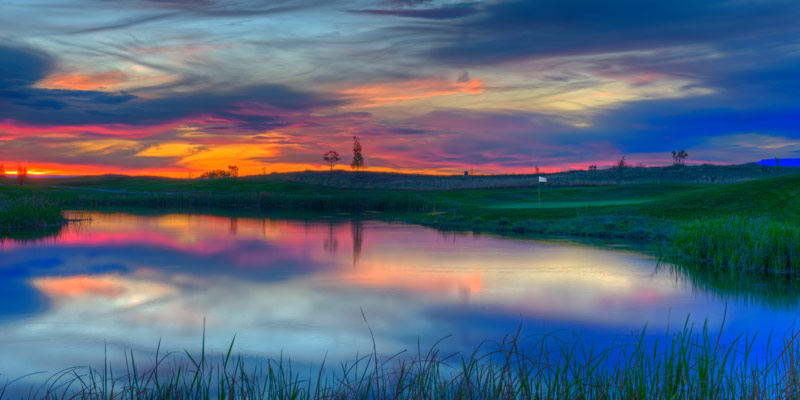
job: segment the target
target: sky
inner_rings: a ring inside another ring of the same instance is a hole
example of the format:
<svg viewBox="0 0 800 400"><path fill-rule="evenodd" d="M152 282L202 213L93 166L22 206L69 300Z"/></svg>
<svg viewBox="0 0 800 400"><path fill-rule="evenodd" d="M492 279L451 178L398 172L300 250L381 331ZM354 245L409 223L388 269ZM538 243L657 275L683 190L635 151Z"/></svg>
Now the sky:
<svg viewBox="0 0 800 400"><path fill-rule="evenodd" d="M32 174L74 175L106 173L187 177L237 164L242 175L327 168L322 155L331 149L342 154L339 169L349 169L354 136L359 136L368 170L437 173L532 173L537 166L548 172L611 165L624 155L631 165L670 165L672 150L686 149L689 163L729 164L800 156L800 2L793 0L605 0L495 0L477 1L415 0L1 0L0 5L0 161L10 173L22 162Z"/></svg>

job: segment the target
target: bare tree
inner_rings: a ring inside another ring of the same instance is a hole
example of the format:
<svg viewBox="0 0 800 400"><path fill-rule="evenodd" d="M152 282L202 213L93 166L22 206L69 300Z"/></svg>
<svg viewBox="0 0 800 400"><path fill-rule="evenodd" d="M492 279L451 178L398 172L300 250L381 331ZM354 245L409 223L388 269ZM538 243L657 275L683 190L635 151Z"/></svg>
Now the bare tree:
<svg viewBox="0 0 800 400"><path fill-rule="evenodd" d="M358 138L355 135L353 138L354 142L353 149L354 156L350 166L357 171L365 167L364 160L362 153L362 147Z"/></svg>
<svg viewBox="0 0 800 400"><path fill-rule="evenodd" d="M684 149L677 151L672 151L672 157L675 162L676 165L682 165L687 157L688 157L688 154Z"/></svg>
<svg viewBox="0 0 800 400"><path fill-rule="evenodd" d="M597 171L597 165L595 164L591 164L588 168L589 171Z"/></svg>
<svg viewBox="0 0 800 400"><path fill-rule="evenodd" d="M622 170L628 166L627 161L626 163L626 158L627 157L623 156L617 161L617 166L616 164L617 169Z"/></svg>
<svg viewBox="0 0 800 400"><path fill-rule="evenodd" d="M229 176L235 178L239 176L239 167L235 165L230 165L228 166L229 172Z"/></svg>
<svg viewBox="0 0 800 400"><path fill-rule="evenodd" d="M323 157L324 161L330 165L330 171L332 172L334 164L335 165L339 160L340 162L340 157L338 152L331 150L330 151L324 154Z"/></svg>

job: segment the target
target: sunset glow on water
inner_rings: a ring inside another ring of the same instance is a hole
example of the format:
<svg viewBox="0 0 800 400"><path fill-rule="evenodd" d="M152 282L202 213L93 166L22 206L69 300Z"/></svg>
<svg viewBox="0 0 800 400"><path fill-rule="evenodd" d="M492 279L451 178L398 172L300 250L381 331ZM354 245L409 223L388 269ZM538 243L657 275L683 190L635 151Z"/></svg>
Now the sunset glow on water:
<svg viewBox="0 0 800 400"><path fill-rule="evenodd" d="M236 334L236 351L249 356L277 357L283 354L303 363L351 359L358 352L369 352L372 344L362 309L374 333L379 351L386 354L416 348L418 338L424 346L451 334L440 346L451 351L469 351L484 340L498 340L521 325L526 333L571 332L602 345L626 339L646 326L655 337L682 326L687 317L700 326L707 317L712 328L717 329L727 309L726 331L732 338L743 332L783 332L794 323L797 301L777 306L696 287L692 282L657 269L653 256L619 248L447 233L417 226L341 218L302 220L182 214L148 215L91 212L74 214L92 220L68 227L56 237L32 242L3 241L0 268L4 293L13 294L0 310L0 373L11 378L37 371L55 371L63 367L102 363L105 345L112 360L119 361L127 348L145 357L153 352L160 339L164 350L198 349L204 322L208 351L224 352Z"/></svg>

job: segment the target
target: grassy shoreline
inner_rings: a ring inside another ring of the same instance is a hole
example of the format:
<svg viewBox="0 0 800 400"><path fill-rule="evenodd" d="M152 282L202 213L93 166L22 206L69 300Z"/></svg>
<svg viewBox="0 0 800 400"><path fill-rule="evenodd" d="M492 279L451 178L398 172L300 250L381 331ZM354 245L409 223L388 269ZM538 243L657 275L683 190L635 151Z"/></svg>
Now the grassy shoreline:
<svg viewBox="0 0 800 400"><path fill-rule="evenodd" d="M329 367L323 362L315 371L293 365L287 358L254 360L233 354L233 341L225 354L206 354L204 339L199 355L187 351L162 355L158 349L148 365L126 354L124 364L117 375L107 361L101 368L71 368L53 375L40 385L21 392L33 399L81 398L86 399L209 399L551 399L676 399L691 398L714 399L761 399L794 398L800 394L800 333L791 333L757 348L753 337L741 337L730 343L721 341L722 334L711 334L707 324L699 329L687 324L680 331L664 334L663 339L645 340L645 331L600 350L578 338L546 334L523 337L519 331L493 344L485 344L463 355L444 355L435 347L387 356L380 355L374 342L372 353ZM12 396L18 381L0 387L0 399Z"/></svg>
<svg viewBox="0 0 800 400"><path fill-rule="evenodd" d="M0 201L0 233L9 231L30 230L45 230L65 224L66 220L63 215L61 206L51 201L38 197L22 197Z"/></svg>
<svg viewBox="0 0 800 400"><path fill-rule="evenodd" d="M304 173L211 180L197 180L108 176L41 180L25 186L0 185L0 202L29 197L37 197L61 206L78 208L119 207L180 208L198 210L209 208L364 212L375 211L386 213L386 218L449 230L482 232L535 237L563 236L624 239L657 244L664 259L690 263L705 263L710 269L787 274L800 274L798 230L792 226L800 223L800 174L787 174L795 169L779 170L748 166L709 167L637 168L620 172L622 176L642 176L642 182L603 186L610 171L597 172L597 185L574 187L501 187L529 176L503 176L494 181L482 176L483 188L440 190L453 182L461 182L464 177L423 177L416 182L419 190L372 188L384 176L391 185L414 186L413 177L385 174ZM697 183L704 180L719 181L737 177L737 182L721 184ZM592 174L584 171L557 175L562 177ZM780 176L752 180L766 173ZM343 185L337 188L320 183Z"/></svg>

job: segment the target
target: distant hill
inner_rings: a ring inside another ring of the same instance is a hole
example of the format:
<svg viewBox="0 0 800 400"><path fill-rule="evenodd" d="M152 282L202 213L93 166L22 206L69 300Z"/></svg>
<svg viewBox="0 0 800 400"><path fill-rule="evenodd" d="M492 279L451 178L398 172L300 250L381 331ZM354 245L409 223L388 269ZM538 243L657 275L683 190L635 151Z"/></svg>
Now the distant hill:
<svg viewBox="0 0 800 400"><path fill-rule="evenodd" d="M780 158L778 166L785 167L800 167L800 158ZM776 166L777 162L776 159L765 159L758 162L755 164L766 166Z"/></svg>

